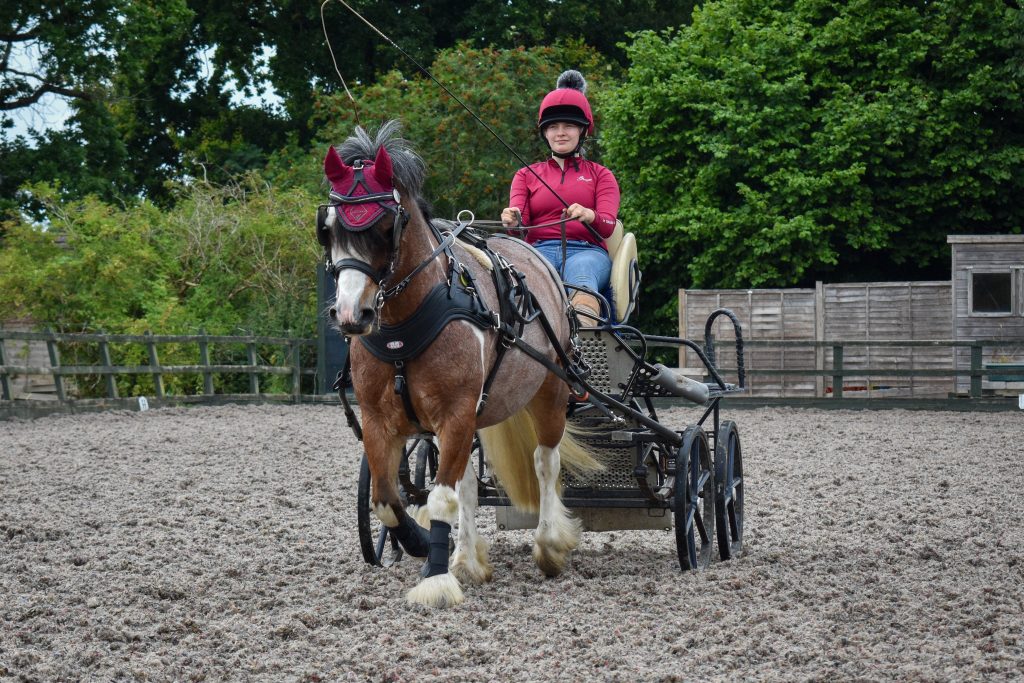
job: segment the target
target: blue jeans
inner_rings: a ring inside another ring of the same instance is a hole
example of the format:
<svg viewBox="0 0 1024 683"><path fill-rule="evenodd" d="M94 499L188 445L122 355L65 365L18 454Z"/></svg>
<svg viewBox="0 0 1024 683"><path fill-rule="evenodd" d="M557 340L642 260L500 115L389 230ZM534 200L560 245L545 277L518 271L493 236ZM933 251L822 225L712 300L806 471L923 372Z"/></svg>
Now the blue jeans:
<svg viewBox="0 0 1024 683"><path fill-rule="evenodd" d="M567 240L566 261L563 278L566 283L587 288L599 293L608 289L612 263L608 253L600 247L592 243L579 240ZM543 240L532 245L561 273L562 250L561 240Z"/></svg>

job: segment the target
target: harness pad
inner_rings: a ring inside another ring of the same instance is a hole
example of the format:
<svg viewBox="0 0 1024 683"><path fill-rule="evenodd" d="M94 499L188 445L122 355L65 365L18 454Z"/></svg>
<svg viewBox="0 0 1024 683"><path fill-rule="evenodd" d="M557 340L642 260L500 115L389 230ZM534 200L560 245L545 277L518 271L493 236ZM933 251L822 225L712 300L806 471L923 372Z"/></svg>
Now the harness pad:
<svg viewBox="0 0 1024 683"><path fill-rule="evenodd" d="M392 363L411 360L425 351L447 325L454 320L466 320L483 329L494 328L494 319L490 311L485 308L479 298L464 287L457 278L451 287L444 281L433 288L413 315L396 325L382 325L378 331L358 338L367 350L379 360Z"/></svg>

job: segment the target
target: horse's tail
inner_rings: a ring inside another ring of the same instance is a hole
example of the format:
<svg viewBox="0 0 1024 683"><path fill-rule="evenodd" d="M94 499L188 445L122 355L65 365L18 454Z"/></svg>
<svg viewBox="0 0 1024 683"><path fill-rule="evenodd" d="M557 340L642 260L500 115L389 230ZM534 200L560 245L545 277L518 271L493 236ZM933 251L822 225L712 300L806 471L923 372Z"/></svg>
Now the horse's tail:
<svg viewBox="0 0 1024 683"><path fill-rule="evenodd" d="M534 451L539 444L533 416L524 408L499 424L478 431L485 456L500 484L513 504L518 508L533 512L539 509L539 486L534 463ZM561 468L579 474L605 468L573 435L577 431L568 423L559 445Z"/></svg>

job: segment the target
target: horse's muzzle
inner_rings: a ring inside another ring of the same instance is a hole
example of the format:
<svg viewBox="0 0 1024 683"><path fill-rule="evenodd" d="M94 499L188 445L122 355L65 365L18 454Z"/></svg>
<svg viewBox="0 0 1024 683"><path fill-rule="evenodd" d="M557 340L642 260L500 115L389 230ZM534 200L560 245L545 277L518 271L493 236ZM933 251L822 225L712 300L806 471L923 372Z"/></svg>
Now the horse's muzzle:
<svg viewBox="0 0 1024 683"><path fill-rule="evenodd" d="M332 307L329 312L331 317L335 322L340 331L347 336L359 336L369 333L375 319L375 313L373 308L365 308L361 309L358 315L358 319L348 320L340 320L338 314L337 309Z"/></svg>

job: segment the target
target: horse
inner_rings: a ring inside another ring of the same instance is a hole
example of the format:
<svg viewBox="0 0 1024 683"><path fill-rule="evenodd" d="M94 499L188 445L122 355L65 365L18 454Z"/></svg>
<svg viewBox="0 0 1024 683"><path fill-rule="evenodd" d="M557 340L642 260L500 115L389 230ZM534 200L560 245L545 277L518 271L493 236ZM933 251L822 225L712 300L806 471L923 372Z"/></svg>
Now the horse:
<svg viewBox="0 0 1024 683"><path fill-rule="evenodd" d="M420 582L406 594L408 602L438 608L463 602L462 584L481 585L493 577L488 545L476 529L477 479L471 453L475 432L479 434L488 463L514 506L540 514L534 535L533 558L545 576L558 576L578 543L581 526L561 501L559 476L562 466L582 471L602 468L566 430L566 412L570 390L563 369L571 350L572 310L560 279L544 258L526 243L506 236L493 237L486 243L494 258L455 239L430 220L421 194L426 165L402 136L399 122L386 121L373 136L361 127L325 156L324 171L331 188L329 202L319 208L318 235L337 294L328 312L338 332L350 340L351 383L362 414L362 434L371 476L371 508L411 557L426 558ZM396 479L406 439L424 431L436 435L439 451L437 472L424 509L404 509ZM511 315L502 301L512 289L536 304L533 316ZM454 552L449 560L449 537L455 520L459 520ZM453 296L462 302L457 315L445 311ZM510 330L519 336L513 345Z"/></svg>

